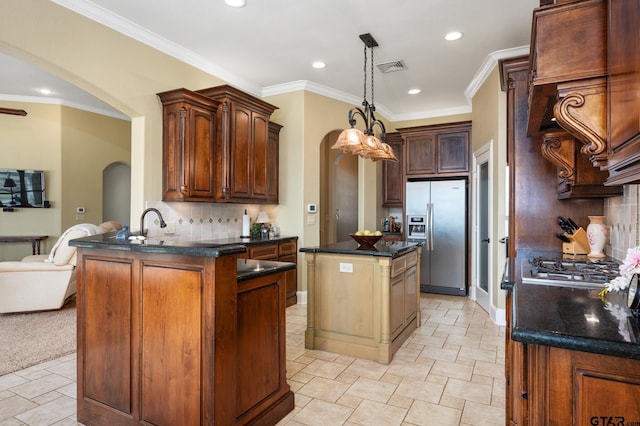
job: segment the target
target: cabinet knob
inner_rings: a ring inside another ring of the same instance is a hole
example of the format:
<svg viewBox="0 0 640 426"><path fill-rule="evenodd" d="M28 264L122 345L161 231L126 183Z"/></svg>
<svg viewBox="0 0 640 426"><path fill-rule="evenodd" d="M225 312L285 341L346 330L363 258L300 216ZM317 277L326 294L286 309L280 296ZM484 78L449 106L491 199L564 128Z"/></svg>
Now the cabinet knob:
<svg viewBox="0 0 640 426"><path fill-rule="evenodd" d="M187 188L189 188L185 185L181 185L180 188L180 192L183 193L187 193Z"/></svg>

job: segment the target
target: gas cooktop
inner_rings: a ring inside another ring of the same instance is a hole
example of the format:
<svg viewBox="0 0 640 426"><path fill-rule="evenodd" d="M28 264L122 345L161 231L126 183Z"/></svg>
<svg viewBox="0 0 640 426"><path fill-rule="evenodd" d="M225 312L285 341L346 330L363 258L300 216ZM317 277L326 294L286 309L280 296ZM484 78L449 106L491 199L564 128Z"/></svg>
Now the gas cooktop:
<svg viewBox="0 0 640 426"><path fill-rule="evenodd" d="M594 260L586 258L575 259L573 258L552 258L537 257L528 259L527 264L522 264L522 282L526 284L534 284L564 286L587 288L602 288L604 284L619 275L619 263L611 260Z"/></svg>

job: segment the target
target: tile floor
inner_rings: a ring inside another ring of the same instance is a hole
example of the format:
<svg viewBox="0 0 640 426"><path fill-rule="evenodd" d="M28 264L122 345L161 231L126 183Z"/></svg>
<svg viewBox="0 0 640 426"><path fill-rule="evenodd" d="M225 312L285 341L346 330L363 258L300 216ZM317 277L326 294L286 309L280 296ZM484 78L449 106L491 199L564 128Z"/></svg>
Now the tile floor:
<svg viewBox="0 0 640 426"><path fill-rule="evenodd" d="M505 396L504 365L504 328L493 324L485 311L468 298L421 294L422 327L414 332L388 365L327 352L306 350L304 346L304 332L306 325L306 305L295 305L287 309L287 376L295 397L296 408L277 425L382 425L503 425ZM74 354L0 377L0 425L76 425L76 358Z"/></svg>

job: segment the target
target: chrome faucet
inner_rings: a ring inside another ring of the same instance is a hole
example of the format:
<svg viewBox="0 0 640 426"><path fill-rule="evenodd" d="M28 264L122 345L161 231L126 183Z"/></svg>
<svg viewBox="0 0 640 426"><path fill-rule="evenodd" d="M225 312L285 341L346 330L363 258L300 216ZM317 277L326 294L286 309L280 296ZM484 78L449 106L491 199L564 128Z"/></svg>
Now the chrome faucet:
<svg viewBox="0 0 640 426"><path fill-rule="evenodd" d="M155 212L158 217L160 221L160 227L164 229L167 225L162 216L160 212L160 211L155 208L148 208L142 212L140 220L140 235L142 236L146 236L146 233L144 229L144 220L147 213L151 211Z"/></svg>

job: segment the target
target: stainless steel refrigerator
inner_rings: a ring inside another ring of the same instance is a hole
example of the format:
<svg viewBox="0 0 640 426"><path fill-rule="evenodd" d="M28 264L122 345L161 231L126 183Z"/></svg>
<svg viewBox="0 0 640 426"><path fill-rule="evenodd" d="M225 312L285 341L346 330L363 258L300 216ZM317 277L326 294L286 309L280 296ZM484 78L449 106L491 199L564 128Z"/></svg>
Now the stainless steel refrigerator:
<svg viewBox="0 0 640 426"><path fill-rule="evenodd" d="M456 295L467 295L468 264L467 260L468 244L467 180L439 180L423 181L407 181L406 186L406 223L407 240L424 242L421 258L420 285L421 292L425 292Z"/></svg>

